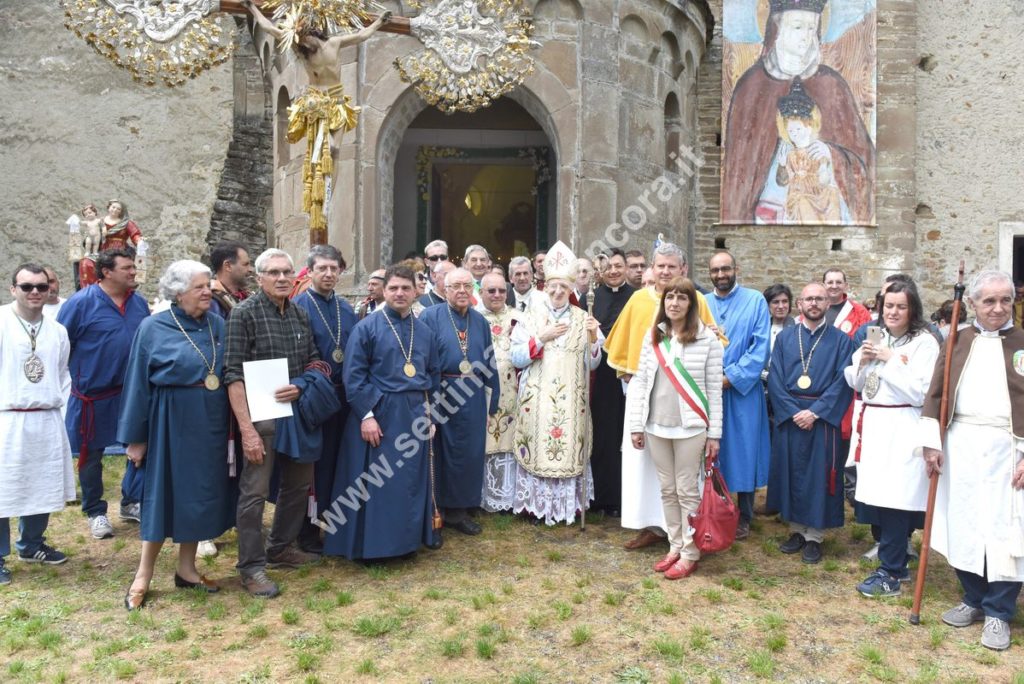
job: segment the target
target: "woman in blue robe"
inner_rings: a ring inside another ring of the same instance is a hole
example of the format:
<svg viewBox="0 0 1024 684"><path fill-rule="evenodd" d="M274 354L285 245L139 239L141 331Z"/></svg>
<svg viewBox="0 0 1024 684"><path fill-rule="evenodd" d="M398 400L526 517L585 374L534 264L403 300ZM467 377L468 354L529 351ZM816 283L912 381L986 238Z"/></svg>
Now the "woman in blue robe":
<svg viewBox="0 0 1024 684"><path fill-rule="evenodd" d="M180 545L174 582L178 588L202 587L211 594L219 589L215 583L199 573L194 563L199 540L214 539L234 526L236 494L230 478L228 457L229 407L226 389L221 383L225 323L218 315L208 313L211 297L209 268L198 262L185 260L171 264L160 282L161 296L172 301L171 307L144 320L135 337L125 377L117 439L127 444L128 458L137 465L146 462L144 496L141 508L142 554L137 574L125 598L126 609L135 610L143 606L160 549L168 536Z"/></svg>
<svg viewBox="0 0 1024 684"><path fill-rule="evenodd" d="M320 523L325 532L324 552L328 555L364 560L402 556L418 550L421 545L436 546L439 537L432 524L436 509L433 492L434 476L430 453L430 422L426 411L440 383L438 352L432 331L410 312L415 293L415 277L407 267L391 266L385 276L385 309L363 319L353 330L346 347L343 377L350 410L342 439L333 491Z"/></svg>

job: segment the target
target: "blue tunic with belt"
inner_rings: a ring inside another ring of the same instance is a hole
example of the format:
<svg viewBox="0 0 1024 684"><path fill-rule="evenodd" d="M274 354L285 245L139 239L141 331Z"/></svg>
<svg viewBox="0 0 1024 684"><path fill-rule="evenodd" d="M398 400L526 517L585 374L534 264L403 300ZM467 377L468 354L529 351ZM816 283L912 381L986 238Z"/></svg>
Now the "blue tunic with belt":
<svg viewBox="0 0 1024 684"><path fill-rule="evenodd" d="M224 384L212 392L203 385L210 368L175 323L171 311L161 311L143 322L135 339L125 376L122 407L116 439L125 443L147 442L144 496L141 507L141 538L145 541L162 541L170 536L176 542L193 542L215 538L234 526L236 497L234 483L229 476L228 456L229 404ZM225 326L223 319L212 313L195 320L173 305L173 314L208 362L215 358L215 374L222 379L223 346Z"/></svg>
<svg viewBox="0 0 1024 684"><path fill-rule="evenodd" d="M323 447L321 457L316 462L314 474L314 485L318 516L329 503L334 481L341 437L349 412L343 381L344 361L338 363L331 357L335 349L345 350L350 335L358 320L350 304L333 292L326 298L311 287L294 299L293 303L307 311L314 340L321 358L331 366L331 379L334 384L342 408L322 426Z"/></svg>
<svg viewBox="0 0 1024 684"><path fill-rule="evenodd" d="M722 391L723 425L719 457L721 468L729 489L734 492L751 492L767 484L771 450L766 402L760 378L769 357L771 318L762 293L736 285L728 295L721 297L716 293L705 298L715 320L730 341L724 350L723 371L732 386Z"/></svg>
<svg viewBox="0 0 1024 684"><path fill-rule="evenodd" d="M841 452L841 424L853 392L844 379L844 370L850 363L854 348L848 336L824 321L812 333L803 323L785 329L778 335L772 354L767 390L774 410L775 429L773 434L772 459L768 488L767 507L779 511L783 520L819 529L842 526L844 522L843 476L846 454ZM791 419L806 408L818 416L810 430L802 430ZM798 379L805 373L802 363L807 363L806 374L812 382L806 390L797 386ZM799 353L802 342L803 362Z"/></svg>
<svg viewBox="0 0 1024 684"><path fill-rule="evenodd" d="M437 462L438 505L443 508L466 508L479 506L482 495L486 446L487 415L497 413L500 397L500 379L496 369L490 328L483 315L471 308L461 315L447 303L425 309L419 319L433 330L438 343L441 374L441 398L436 407L438 426L435 442ZM463 356L459 343L459 332L466 333L467 357ZM459 367L465 357L474 367L468 374L463 374ZM491 389L489 406L485 387Z"/></svg>
<svg viewBox="0 0 1024 684"><path fill-rule="evenodd" d="M126 299L123 307L118 307L98 283L82 289L67 300L56 318L67 330L71 347L69 363L72 387L65 418L65 423L72 452L100 451L115 442L122 394L122 387L133 339L140 325L150 314L145 298L133 292Z"/></svg>
<svg viewBox="0 0 1024 684"><path fill-rule="evenodd" d="M331 498L320 520L325 533L324 553L358 560L406 555L435 540L432 519L434 512L426 401L437 390L440 380L436 345L431 330L410 313L403 319L389 307L361 320L352 331L346 347L343 375L350 411L343 434ZM380 446L375 448L361 438L361 420L372 412L383 433ZM398 338L408 353L410 346L415 375L410 378L402 370L406 363Z"/></svg>

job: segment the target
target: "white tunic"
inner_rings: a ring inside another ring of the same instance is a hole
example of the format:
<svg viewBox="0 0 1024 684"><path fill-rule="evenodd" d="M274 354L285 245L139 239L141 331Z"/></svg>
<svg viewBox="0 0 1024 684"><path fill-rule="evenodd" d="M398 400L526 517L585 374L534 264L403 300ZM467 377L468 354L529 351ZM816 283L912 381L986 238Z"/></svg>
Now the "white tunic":
<svg viewBox="0 0 1024 684"><path fill-rule="evenodd" d="M957 393L953 419L947 431L943 469L939 479L931 543L934 549L945 556L953 567L986 577L990 581L1024 581L1024 490L1014 490L1011 483L1013 470L1024 455L1024 440L1016 440L1010 430L1010 401L1001 338L979 335L974 341L964 368ZM925 417L921 422L926 434L921 443L938 449L938 423Z"/></svg>
<svg viewBox="0 0 1024 684"><path fill-rule="evenodd" d="M44 317L38 331L36 354L44 365L44 375L38 383L29 382L22 369L31 352L30 338L17 319L12 304L0 306L0 518L55 512L63 509L66 502L75 499L75 479L70 447L61 413L70 379L68 369L70 346L66 330L54 320ZM44 409L38 411L20 412L11 409Z"/></svg>
<svg viewBox="0 0 1024 684"><path fill-rule="evenodd" d="M893 355L886 363L874 362L860 367L861 349L855 351L851 365L844 370L847 383L861 394L854 407L850 454L851 462L860 443L860 461L857 465L856 500L870 505L908 511L924 511L927 503L928 479L918 440L917 426L939 352L938 343L926 330L908 341L892 348ZM863 396L866 381L873 371L879 375L879 390L873 398ZM886 334L882 344L891 344L891 338Z"/></svg>

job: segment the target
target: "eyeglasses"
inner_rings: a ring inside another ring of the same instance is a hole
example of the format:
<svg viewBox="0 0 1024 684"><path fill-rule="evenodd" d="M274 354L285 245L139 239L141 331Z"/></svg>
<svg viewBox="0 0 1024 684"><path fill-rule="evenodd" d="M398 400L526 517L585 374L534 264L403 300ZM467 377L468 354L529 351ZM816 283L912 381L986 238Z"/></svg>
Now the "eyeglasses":
<svg viewBox="0 0 1024 684"><path fill-rule="evenodd" d="M804 297L801 301L808 303L821 303L827 300L825 297Z"/></svg>
<svg viewBox="0 0 1024 684"><path fill-rule="evenodd" d="M733 266L725 266L721 267L714 267L709 269L711 274L724 273L729 273L733 271Z"/></svg>
<svg viewBox="0 0 1024 684"><path fill-rule="evenodd" d="M437 262L438 261L445 261L449 259L447 253L442 255L436 255L426 256L424 260Z"/></svg>
<svg viewBox="0 0 1024 684"><path fill-rule="evenodd" d="M506 288L494 288L486 288L486 292L491 295L502 294L508 293Z"/></svg>
<svg viewBox="0 0 1024 684"><path fill-rule="evenodd" d="M446 290L460 291L463 290L472 290L473 288L472 283L453 283L446 285Z"/></svg>
<svg viewBox="0 0 1024 684"><path fill-rule="evenodd" d="M271 277L272 279L287 278L292 278L296 272L293 270L281 270L275 269L271 270L261 271L261 275L265 275Z"/></svg>
<svg viewBox="0 0 1024 684"><path fill-rule="evenodd" d="M34 289L40 293L47 293L50 287L48 283L35 284L27 283L20 283L15 286L19 288L24 292L29 293Z"/></svg>

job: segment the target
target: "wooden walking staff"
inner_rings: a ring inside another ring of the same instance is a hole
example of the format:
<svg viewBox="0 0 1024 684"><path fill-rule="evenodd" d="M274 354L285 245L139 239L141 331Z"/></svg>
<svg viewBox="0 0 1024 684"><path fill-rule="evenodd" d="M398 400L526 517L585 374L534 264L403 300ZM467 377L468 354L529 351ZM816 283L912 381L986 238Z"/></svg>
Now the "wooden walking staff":
<svg viewBox="0 0 1024 684"><path fill-rule="evenodd" d="M946 342L946 349L943 372L943 382L938 419L940 432L940 442L944 443L948 424L948 406L950 394L950 380L952 356L958 334L957 330L965 287L963 283L965 265L962 259L959 264L957 282L954 288L953 306L950 321L950 330ZM933 521L940 472L933 472L930 477L921 549L912 608L909 618L910 624L920 625L920 611L930 549L931 530Z"/></svg>

